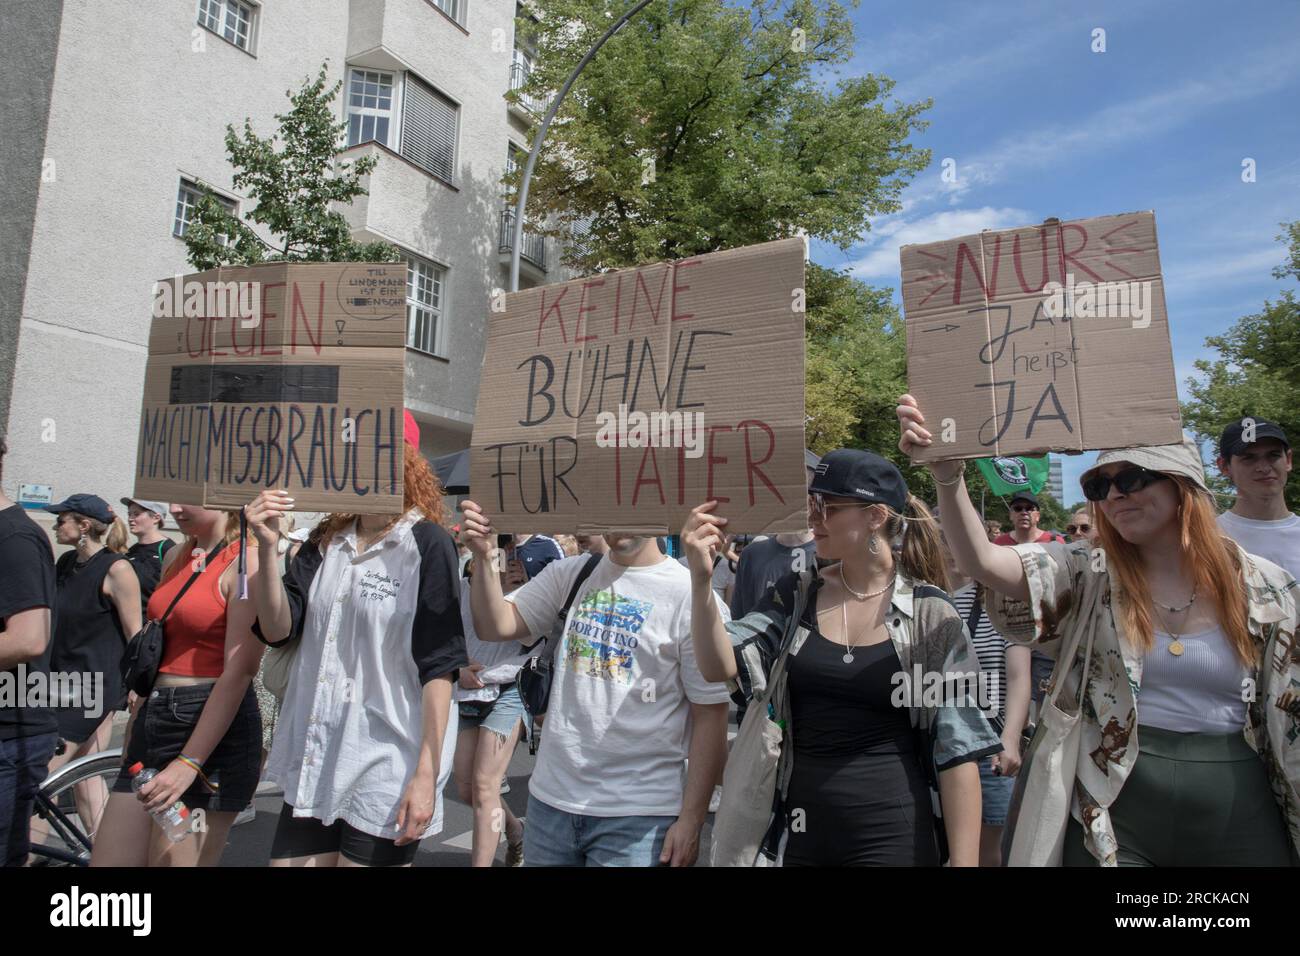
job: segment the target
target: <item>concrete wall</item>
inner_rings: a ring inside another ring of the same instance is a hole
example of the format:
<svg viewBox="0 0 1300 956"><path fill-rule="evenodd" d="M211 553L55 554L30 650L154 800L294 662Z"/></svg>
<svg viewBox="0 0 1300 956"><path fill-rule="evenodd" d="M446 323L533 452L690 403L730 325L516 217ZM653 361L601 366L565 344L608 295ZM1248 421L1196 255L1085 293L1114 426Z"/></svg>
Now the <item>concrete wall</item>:
<svg viewBox="0 0 1300 956"><path fill-rule="evenodd" d="M288 109L285 90L296 90L328 58L331 81L344 77L348 62L408 69L461 105L456 174L451 186L375 146L354 150L381 154L370 189L347 214L359 235L385 239L450 268L445 358L407 351L407 401L422 422L423 450L429 457L468 446L477 391L489 294L508 280L496 248L509 121L505 101L513 39L513 2L472 0L464 30L425 0L279 0L263 5L254 56L197 27L193 4L165 4L147 14L122 0L77 4L60 20L54 4L18 4L31 28L19 43L17 60L5 55L6 76L17 63L26 99L42 65L55 61L39 44L58 45L45 146L26 141L4 179L35 195L30 262L15 262L8 242L0 292L15 288L25 271L26 291L0 300L22 304L21 349L12 343L15 322L0 321L0 402L6 393L6 360L15 362L8 424L10 451L3 474L4 492L16 498L19 483L50 484L56 498L89 491L114 501L132 490L152 283L159 278L189 271L183 242L171 234L179 178L199 178L251 205L233 190L223 142L226 123L241 127L246 115L261 136L275 129L274 113ZM29 167L43 154L57 161L58 179L42 185L11 173ZM18 195L4 205L7 215L22 204ZM346 89L336 102L343 117Z"/></svg>
<svg viewBox="0 0 1300 956"><path fill-rule="evenodd" d="M6 133L0 142L0 244L0 433L8 421L16 357L19 345L21 315L39 188L44 169L45 140L63 4L60 0L43 3L6 3L0 6L0 99L12 112ZM47 175L58 175L56 165Z"/></svg>

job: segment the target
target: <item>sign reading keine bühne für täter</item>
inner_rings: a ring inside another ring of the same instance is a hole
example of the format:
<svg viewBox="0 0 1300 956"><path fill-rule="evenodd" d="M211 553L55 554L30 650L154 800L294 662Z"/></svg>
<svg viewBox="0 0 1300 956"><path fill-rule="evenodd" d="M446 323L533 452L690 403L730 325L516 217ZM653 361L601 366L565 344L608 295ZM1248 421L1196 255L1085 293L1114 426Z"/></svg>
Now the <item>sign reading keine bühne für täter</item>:
<svg viewBox="0 0 1300 956"><path fill-rule="evenodd" d="M762 533L802 530L807 526L804 457L804 241L789 239L523 290L503 297L502 308L488 314L488 337L472 442L470 492L503 531L666 534L678 531L691 507L716 498L731 531Z"/></svg>

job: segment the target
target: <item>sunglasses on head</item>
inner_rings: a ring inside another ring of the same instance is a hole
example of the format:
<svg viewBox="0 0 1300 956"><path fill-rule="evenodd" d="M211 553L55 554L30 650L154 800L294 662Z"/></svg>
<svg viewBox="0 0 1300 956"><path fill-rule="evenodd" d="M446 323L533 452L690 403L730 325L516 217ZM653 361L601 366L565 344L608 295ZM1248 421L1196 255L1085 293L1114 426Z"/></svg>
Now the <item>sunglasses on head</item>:
<svg viewBox="0 0 1300 956"><path fill-rule="evenodd" d="M1167 475L1137 466L1133 466L1110 477L1102 475L1095 475L1082 483L1082 490L1087 500L1097 502L1105 500L1109 495L1112 484L1123 494L1129 494L1141 490L1158 481L1168 479Z"/></svg>
<svg viewBox="0 0 1300 956"><path fill-rule="evenodd" d="M1066 529L1068 534L1084 533L1085 534L1091 530L1091 525L1086 523L1077 525L1073 524L1067 525Z"/></svg>

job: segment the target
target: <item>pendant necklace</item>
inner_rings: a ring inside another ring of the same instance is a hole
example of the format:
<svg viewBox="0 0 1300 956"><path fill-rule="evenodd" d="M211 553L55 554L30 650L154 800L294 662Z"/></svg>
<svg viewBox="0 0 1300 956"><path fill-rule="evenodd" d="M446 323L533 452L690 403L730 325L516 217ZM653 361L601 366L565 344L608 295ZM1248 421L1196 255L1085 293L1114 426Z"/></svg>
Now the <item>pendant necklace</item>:
<svg viewBox="0 0 1300 956"><path fill-rule="evenodd" d="M1166 623L1166 628L1169 632L1172 639L1168 647L1168 652L1177 658L1184 653L1185 647L1181 640L1181 631L1177 634L1173 633ZM1176 614L1189 610L1196 600L1196 588L1195 585L1189 602L1181 607L1173 607L1161 604L1153 600L1153 604L1162 612L1166 611ZM1166 620L1163 613L1158 613L1163 624Z"/></svg>
<svg viewBox="0 0 1300 956"><path fill-rule="evenodd" d="M896 575L884 586L876 591L865 593L856 592L848 584L843 565L840 566L841 579L847 591L859 600L864 600L882 595L893 586ZM843 635L845 647L845 652L842 657L843 663L850 664L854 661L853 648L850 642L847 619L847 601L841 601Z"/></svg>

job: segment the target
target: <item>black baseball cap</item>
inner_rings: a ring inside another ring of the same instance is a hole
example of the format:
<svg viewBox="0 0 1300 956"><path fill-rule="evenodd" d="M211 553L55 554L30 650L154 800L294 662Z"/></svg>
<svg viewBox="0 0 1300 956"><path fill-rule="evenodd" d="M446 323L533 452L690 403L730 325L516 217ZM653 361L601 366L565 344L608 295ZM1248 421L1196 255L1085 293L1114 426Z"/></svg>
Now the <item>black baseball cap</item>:
<svg viewBox="0 0 1300 956"><path fill-rule="evenodd" d="M1031 492L1022 490L1014 493L1009 500L1009 504L1013 504L1018 500L1023 500L1028 502L1036 508L1039 508L1039 502L1035 495Z"/></svg>
<svg viewBox="0 0 1300 956"><path fill-rule="evenodd" d="M813 470L814 475L809 487L809 493L855 498L867 502L884 504L901 513L906 505L908 489L901 473L891 462L872 452L856 449L838 449L824 455Z"/></svg>
<svg viewBox="0 0 1300 956"><path fill-rule="evenodd" d="M69 512L74 512L105 524L112 524L116 516L107 502L98 496L90 494L75 494L60 502L43 506L43 510L56 515Z"/></svg>
<svg viewBox="0 0 1300 956"><path fill-rule="evenodd" d="M1283 429L1275 423L1260 419L1252 419L1248 417L1231 423L1224 429L1219 442L1219 456L1226 460L1235 454L1241 454L1250 443L1243 440L1245 430L1244 423L1253 421L1255 441L1271 438L1279 440L1286 449L1290 450L1291 446Z"/></svg>

